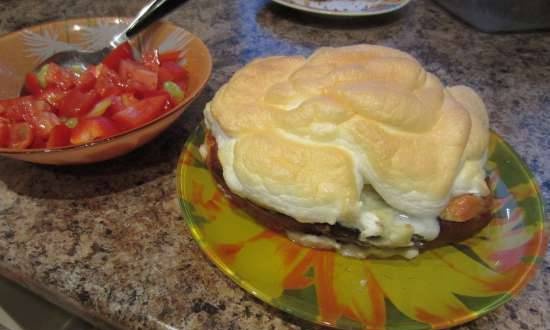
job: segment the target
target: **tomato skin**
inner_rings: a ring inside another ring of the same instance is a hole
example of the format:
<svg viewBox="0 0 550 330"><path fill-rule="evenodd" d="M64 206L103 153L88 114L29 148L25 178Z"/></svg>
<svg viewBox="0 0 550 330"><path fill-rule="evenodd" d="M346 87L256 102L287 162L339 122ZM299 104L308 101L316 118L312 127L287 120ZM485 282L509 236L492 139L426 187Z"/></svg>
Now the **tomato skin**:
<svg viewBox="0 0 550 330"><path fill-rule="evenodd" d="M30 122L34 128L35 136L40 139L47 140L49 135L53 128L61 123L58 117L54 113L50 112L41 112L27 122Z"/></svg>
<svg viewBox="0 0 550 330"><path fill-rule="evenodd" d="M73 129L71 133L70 140L71 144L81 144L90 142L96 139L109 137L119 132L118 131L112 121L107 118L102 116L103 117L85 118L80 120L77 126Z"/></svg>
<svg viewBox="0 0 550 330"><path fill-rule="evenodd" d="M10 126L8 121L3 118L0 117L0 147L7 147L9 146L10 138Z"/></svg>
<svg viewBox="0 0 550 330"><path fill-rule="evenodd" d="M101 98L104 98L111 95L116 95L124 89L120 78L116 72L105 66L98 66L99 73L98 73L94 88Z"/></svg>
<svg viewBox="0 0 550 330"><path fill-rule="evenodd" d="M39 81L35 73L29 73L26 75L25 84L25 90L29 93L33 95L38 95L41 93L42 89L40 85Z"/></svg>
<svg viewBox="0 0 550 330"><path fill-rule="evenodd" d="M182 55L182 53L183 52L175 50L177 51L172 51L164 52L159 54L159 59L161 64L165 62L178 62Z"/></svg>
<svg viewBox="0 0 550 330"><path fill-rule="evenodd" d="M168 98L166 95L160 95L141 100L136 104L116 113L112 116L112 120L116 123L119 128L123 130L135 128L140 126L152 120L161 114L163 111Z"/></svg>
<svg viewBox="0 0 550 330"><path fill-rule="evenodd" d="M40 99L36 99L35 97L31 96L24 96L19 98L4 100L0 100L0 112L3 117L13 122L18 122L25 121L33 123L34 118L39 114L43 112L52 110L48 103Z"/></svg>
<svg viewBox="0 0 550 330"><path fill-rule="evenodd" d="M35 134L33 141L29 147L27 148L45 148L47 144L47 141L43 139L38 137Z"/></svg>
<svg viewBox="0 0 550 330"><path fill-rule="evenodd" d="M129 43L125 42L116 48L109 54L103 59L102 63L111 69L116 71L119 67L121 61L127 59L133 59L132 49Z"/></svg>
<svg viewBox="0 0 550 330"><path fill-rule="evenodd" d="M159 53L157 49L153 49L155 50L144 52L142 55L142 62L145 67L150 70L157 73L160 65Z"/></svg>
<svg viewBox="0 0 550 330"><path fill-rule="evenodd" d="M119 71L119 75L121 79L127 83L129 88L140 92L149 90L153 90L157 88L158 82L158 74L155 72L150 70L145 66L134 61L128 60L123 60L120 64Z"/></svg>
<svg viewBox="0 0 550 330"><path fill-rule="evenodd" d="M67 94L69 92L58 89L52 88L47 88L49 89L42 90L38 96L41 99L45 101L50 105L56 109L60 107L62 101Z"/></svg>
<svg viewBox="0 0 550 330"><path fill-rule="evenodd" d="M71 130L70 128L63 124L58 124L60 125L55 126L51 131L48 139L46 145L49 148L60 147L65 146L70 144Z"/></svg>
<svg viewBox="0 0 550 330"><path fill-rule="evenodd" d="M0 113L3 117L12 121L17 122L24 121L23 114L31 111L34 98L31 96L24 96L19 98L0 100Z"/></svg>
<svg viewBox="0 0 550 330"><path fill-rule="evenodd" d="M169 61L161 63L159 70L159 85L167 81L172 81L176 82L179 81L183 81L187 82L189 78L189 72L176 62Z"/></svg>
<svg viewBox="0 0 550 330"><path fill-rule="evenodd" d="M91 66L82 73L78 79L76 83L76 85L82 92L86 92L90 90L95 87L96 79L95 72L96 68L95 66Z"/></svg>
<svg viewBox="0 0 550 330"><path fill-rule="evenodd" d="M15 149L24 149L28 147L33 143L34 137L34 133L32 127L29 123L24 122L20 122L15 124L11 126L10 131L10 138L9 147Z"/></svg>
<svg viewBox="0 0 550 330"><path fill-rule="evenodd" d="M45 77L46 85L45 87L55 87L59 88L63 90L68 90L75 86L78 78L75 73L68 69L62 67L54 63L48 63L47 73Z"/></svg>
<svg viewBox="0 0 550 330"><path fill-rule="evenodd" d="M77 117L82 116L89 112L93 107L99 99L96 91L94 90L84 93L77 89L73 89L64 97L60 104L59 111L60 116L69 117Z"/></svg>

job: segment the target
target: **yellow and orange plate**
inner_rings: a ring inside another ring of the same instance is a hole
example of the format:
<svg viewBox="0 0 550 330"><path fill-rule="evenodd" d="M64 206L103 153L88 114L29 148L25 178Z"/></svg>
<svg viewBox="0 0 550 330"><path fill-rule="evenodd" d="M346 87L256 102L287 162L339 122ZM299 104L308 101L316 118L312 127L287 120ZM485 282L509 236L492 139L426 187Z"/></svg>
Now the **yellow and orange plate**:
<svg viewBox="0 0 550 330"><path fill-rule="evenodd" d="M502 305L519 292L534 275L538 265L542 263L548 236L544 229L544 214L540 194L532 175L511 147L496 134L491 135L487 169L495 201L493 208L493 219L485 229L469 240L423 253L414 260L360 260L344 257L330 251L315 250L297 245L285 237L262 226L249 216L229 203L204 164L198 150L204 135L204 127L200 126L186 143L179 162L177 184L183 215L189 226L193 236L207 256L229 277L248 292L271 305L301 318L317 323L343 329L390 329L411 330L447 328L470 321Z"/></svg>

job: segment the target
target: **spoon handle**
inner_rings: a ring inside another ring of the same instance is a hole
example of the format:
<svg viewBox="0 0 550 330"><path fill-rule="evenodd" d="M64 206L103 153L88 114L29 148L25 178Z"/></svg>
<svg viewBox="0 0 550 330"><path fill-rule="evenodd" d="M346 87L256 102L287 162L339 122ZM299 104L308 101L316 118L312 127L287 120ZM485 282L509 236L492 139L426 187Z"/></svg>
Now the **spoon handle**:
<svg viewBox="0 0 550 330"><path fill-rule="evenodd" d="M187 1L188 0L151 0L141 9L125 30L115 36L110 43L111 47L115 48L119 45L127 41L134 36L175 9Z"/></svg>

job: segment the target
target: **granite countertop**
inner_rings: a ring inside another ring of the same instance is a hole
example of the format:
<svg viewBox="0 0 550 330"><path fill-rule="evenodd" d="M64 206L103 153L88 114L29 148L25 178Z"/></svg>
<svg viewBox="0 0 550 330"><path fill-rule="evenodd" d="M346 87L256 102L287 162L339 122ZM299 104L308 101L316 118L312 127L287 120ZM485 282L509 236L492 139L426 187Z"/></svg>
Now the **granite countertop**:
<svg viewBox="0 0 550 330"><path fill-rule="evenodd" d="M169 17L203 39L210 48L214 58L214 72L205 91L173 126L153 142L121 158L99 164L74 167L41 166L0 158L0 274L20 283L104 328L163 329L307 329L316 327L272 308L243 291L208 261L193 240L181 217L176 194L175 176L177 160L185 139L201 119L201 110L218 87L238 68L254 57L271 54L308 54L319 46L337 46L363 42L393 46L411 53L447 84L466 83L478 90L488 105L492 127L512 145L534 172L541 186L548 210L550 191L550 33L486 34L478 32L454 18L431 1L417 0L398 12L384 16L358 19L338 19L301 13L264 0L240 0L230 1L203 0L189 2ZM144 1L28 0L6 0L0 13L0 34L45 21L74 17L109 15L133 15ZM545 257L538 275L521 294L503 307L459 329L549 329L550 322L550 256Z"/></svg>

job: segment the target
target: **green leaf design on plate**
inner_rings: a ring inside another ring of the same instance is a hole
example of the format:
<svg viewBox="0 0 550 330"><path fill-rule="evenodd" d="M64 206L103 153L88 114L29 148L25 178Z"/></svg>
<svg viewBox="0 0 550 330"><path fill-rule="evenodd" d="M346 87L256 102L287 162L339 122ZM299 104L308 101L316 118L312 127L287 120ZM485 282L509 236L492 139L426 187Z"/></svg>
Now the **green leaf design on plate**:
<svg viewBox="0 0 550 330"><path fill-rule="evenodd" d="M356 321L350 319L346 317L341 317L336 323L336 327L341 328L339 329L353 330L357 330L364 329L364 326L360 323Z"/></svg>
<svg viewBox="0 0 550 330"><path fill-rule="evenodd" d="M315 288L314 284L303 289L291 290L285 290L281 296L273 300L273 303L278 306L286 306L283 308L287 309L288 308L290 312L296 312L303 313L306 315L318 315L319 313L317 302L317 297Z"/></svg>
<svg viewBox="0 0 550 330"><path fill-rule="evenodd" d="M196 214L196 212L193 204L190 202L182 198L180 198L180 205L183 211L189 215L191 221L192 221L201 227L205 224L209 222L208 220L201 216Z"/></svg>
<svg viewBox="0 0 550 330"><path fill-rule="evenodd" d="M478 313L483 313L490 310L493 305L499 305L499 302L503 301L510 297L509 295L505 294L491 296L479 297L468 296L460 295L455 293L454 295L469 309Z"/></svg>
<svg viewBox="0 0 550 330"><path fill-rule="evenodd" d="M420 330L431 329L431 327L427 324L419 322L410 318L401 312L389 299L385 299L386 317L386 326L388 330Z"/></svg>
<svg viewBox="0 0 550 330"><path fill-rule="evenodd" d="M494 269L486 263L476 252L472 250L472 248L465 244L459 243L453 243L455 244L450 244L458 250L474 260L485 267L492 270Z"/></svg>

